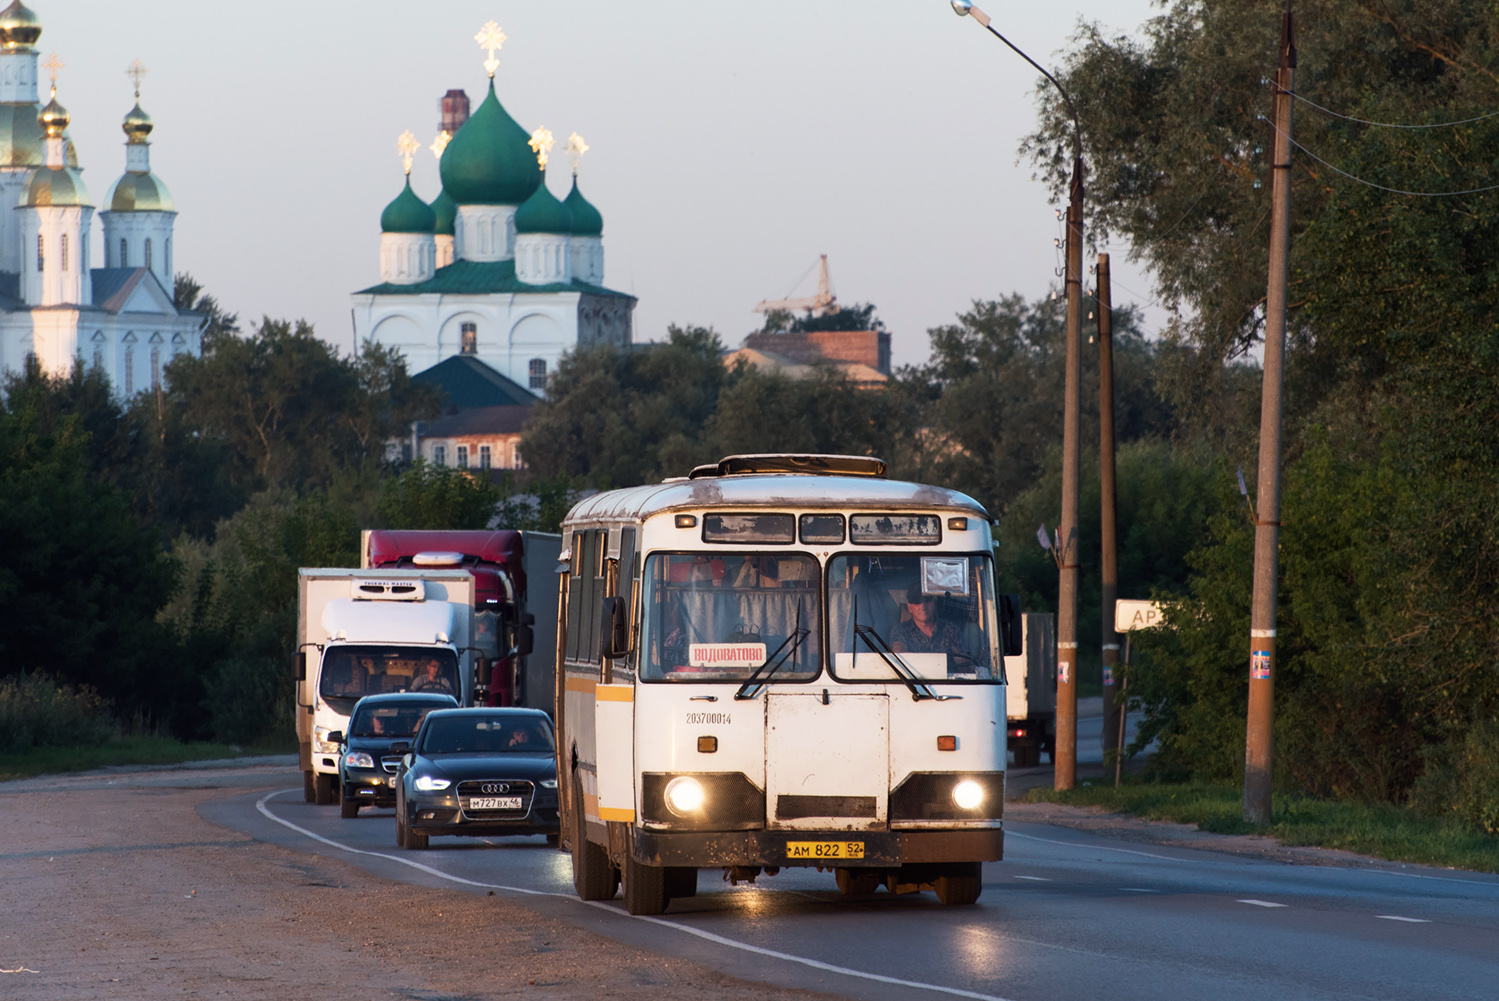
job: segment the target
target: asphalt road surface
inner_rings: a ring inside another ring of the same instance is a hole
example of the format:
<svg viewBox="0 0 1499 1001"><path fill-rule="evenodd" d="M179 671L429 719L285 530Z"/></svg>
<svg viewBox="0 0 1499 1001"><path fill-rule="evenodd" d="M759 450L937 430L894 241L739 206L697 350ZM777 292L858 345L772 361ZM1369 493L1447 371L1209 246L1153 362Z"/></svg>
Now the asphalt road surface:
<svg viewBox="0 0 1499 1001"><path fill-rule="evenodd" d="M715 872L702 872L697 897L675 901L662 918L631 918L620 902L585 904L573 896L569 856L547 848L543 839L432 839L430 851L395 848L393 812L364 810L358 819L340 820L337 808L302 803L300 782L285 789L206 802L199 809L204 818L294 850L331 855L388 879L525 898L527 906L621 941L703 963L734 976L854 998L1129 999L1493 999L1499 996L1499 877L1400 865L1292 865L1255 858L1112 839L1073 829L1009 822L1005 861L985 866L983 895L975 907L943 908L930 893L842 902L828 873L794 869L732 887Z"/></svg>

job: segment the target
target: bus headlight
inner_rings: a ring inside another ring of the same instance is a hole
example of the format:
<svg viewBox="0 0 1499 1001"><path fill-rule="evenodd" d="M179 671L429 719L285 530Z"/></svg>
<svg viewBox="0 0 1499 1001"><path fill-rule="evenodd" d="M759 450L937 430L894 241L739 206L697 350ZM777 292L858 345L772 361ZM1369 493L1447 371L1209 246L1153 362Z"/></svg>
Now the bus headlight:
<svg viewBox="0 0 1499 1001"><path fill-rule="evenodd" d="M677 776L665 786L664 797L668 807L675 815L685 817L693 814L701 809L705 801L705 793L701 784L697 779L687 776Z"/></svg>
<svg viewBox="0 0 1499 1001"><path fill-rule="evenodd" d="M974 810L984 802L985 792L981 784L971 779L966 779L958 783L953 787L952 798L955 805L964 810Z"/></svg>

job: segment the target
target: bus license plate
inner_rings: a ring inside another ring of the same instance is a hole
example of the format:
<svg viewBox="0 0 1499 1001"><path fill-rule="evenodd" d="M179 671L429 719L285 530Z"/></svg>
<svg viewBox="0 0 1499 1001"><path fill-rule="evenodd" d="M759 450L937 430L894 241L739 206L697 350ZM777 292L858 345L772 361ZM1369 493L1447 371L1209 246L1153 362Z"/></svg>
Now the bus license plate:
<svg viewBox="0 0 1499 1001"><path fill-rule="evenodd" d="M794 859L864 859L864 842L843 841L809 842L787 842L788 857Z"/></svg>
<svg viewBox="0 0 1499 1001"><path fill-rule="evenodd" d="M465 808L469 810L488 810L521 809L523 798L519 796L504 796L502 797L476 797L470 798Z"/></svg>

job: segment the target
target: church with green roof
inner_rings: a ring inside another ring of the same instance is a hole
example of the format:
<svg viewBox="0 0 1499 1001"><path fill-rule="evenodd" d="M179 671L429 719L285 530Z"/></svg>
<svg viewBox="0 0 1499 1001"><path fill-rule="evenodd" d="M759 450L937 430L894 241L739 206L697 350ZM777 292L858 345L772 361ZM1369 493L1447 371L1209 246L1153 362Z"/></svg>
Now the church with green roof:
<svg viewBox="0 0 1499 1001"><path fill-rule="evenodd" d="M592 344L631 345L634 297L604 286L603 219L578 188L578 163L587 146L575 132L564 149L572 161L571 190L560 199L548 188L546 167L555 140L544 127L527 132L502 106L494 88L495 52L505 37L492 22L480 34L481 46L490 49L488 91L471 115L463 91L451 91L442 99L443 128L432 148L438 156L442 189L429 204L413 190L410 181L411 156L419 146L409 132L400 139L407 172L406 184L381 214L380 283L352 294L356 337L401 350L411 371L419 372L457 355L473 356L520 385L540 394L563 352Z"/></svg>

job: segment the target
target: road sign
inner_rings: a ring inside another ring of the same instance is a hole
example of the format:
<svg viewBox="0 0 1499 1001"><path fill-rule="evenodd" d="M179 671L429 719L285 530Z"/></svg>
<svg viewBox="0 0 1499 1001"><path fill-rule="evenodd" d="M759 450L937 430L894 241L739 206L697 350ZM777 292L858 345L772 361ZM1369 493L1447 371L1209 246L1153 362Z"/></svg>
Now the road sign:
<svg viewBox="0 0 1499 1001"><path fill-rule="evenodd" d="M1137 630L1151 628L1161 625L1163 620L1163 606L1159 603L1150 601L1121 599L1116 602L1115 630L1122 633Z"/></svg>

